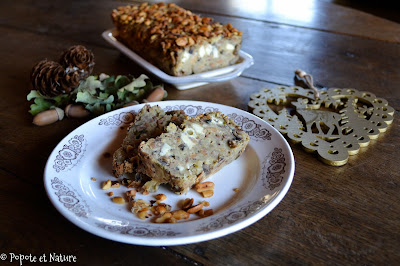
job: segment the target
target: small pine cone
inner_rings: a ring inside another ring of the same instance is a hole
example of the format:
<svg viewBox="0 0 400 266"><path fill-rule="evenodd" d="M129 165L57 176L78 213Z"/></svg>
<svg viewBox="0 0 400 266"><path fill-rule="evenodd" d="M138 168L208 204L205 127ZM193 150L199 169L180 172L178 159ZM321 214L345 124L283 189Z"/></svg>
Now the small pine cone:
<svg viewBox="0 0 400 266"><path fill-rule="evenodd" d="M62 54L60 60L60 64L64 66L66 70L67 74L75 73L80 75L80 79L84 79L88 77L92 73L94 65L94 54L89 50L85 47L81 45L77 45L71 47Z"/></svg>
<svg viewBox="0 0 400 266"><path fill-rule="evenodd" d="M59 64L59 63L45 59L37 63L33 68L30 75L33 88L39 91L43 96L53 97L62 94L69 93L74 86L71 86L73 82L77 78L70 78L66 79L66 75L64 67ZM79 79L78 82L79 85Z"/></svg>

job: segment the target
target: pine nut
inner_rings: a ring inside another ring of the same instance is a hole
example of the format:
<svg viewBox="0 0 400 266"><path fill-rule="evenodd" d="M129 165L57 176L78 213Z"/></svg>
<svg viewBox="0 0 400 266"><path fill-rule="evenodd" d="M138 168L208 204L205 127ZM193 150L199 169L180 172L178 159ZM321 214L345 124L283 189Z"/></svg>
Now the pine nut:
<svg viewBox="0 0 400 266"><path fill-rule="evenodd" d="M208 198L213 196L214 193L213 190L208 190L201 192L201 193L204 198Z"/></svg>
<svg viewBox="0 0 400 266"><path fill-rule="evenodd" d="M197 192L201 193L201 192L209 190L213 190L214 188L214 183L209 181L207 182L205 182L197 184L196 185L195 187Z"/></svg>
<svg viewBox="0 0 400 266"><path fill-rule="evenodd" d="M130 197L134 198L136 195L136 190L130 190L126 192L126 194L129 198Z"/></svg>
<svg viewBox="0 0 400 266"><path fill-rule="evenodd" d="M111 200L115 203L120 204L124 204L125 203L125 199L122 197L115 197Z"/></svg>
<svg viewBox="0 0 400 266"><path fill-rule="evenodd" d="M154 197L159 201L163 201L167 198L165 194L159 194Z"/></svg>
<svg viewBox="0 0 400 266"><path fill-rule="evenodd" d="M183 203L182 205L182 209L188 209L193 205L194 199L192 198L186 198Z"/></svg>
<svg viewBox="0 0 400 266"><path fill-rule="evenodd" d="M206 217L213 215L213 211L212 209L204 210L203 209L198 212L196 213L203 218Z"/></svg>
<svg viewBox="0 0 400 266"><path fill-rule="evenodd" d="M145 209L138 212L138 217L143 220L147 218L148 218L148 214L147 209Z"/></svg>
<svg viewBox="0 0 400 266"><path fill-rule="evenodd" d="M103 190L107 190L111 188L111 182L112 181L108 180L104 182L102 188Z"/></svg>
<svg viewBox="0 0 400 266"><path fill-rule="evenodd" d="M119 188L120 187L120 183L117 181L112 181L111 183L111 187L114 188Z"/></svg>
<svg viewBox="0 0 400 266"><path fill-rule="evenodd" d="M210 216L213 215L213 209L207 209L209 210L205 210L204 213L204 217Z"/></svg>
<svg viewBox="0 0 400 266"><path fill-rule="evenodd" d="M177 222L175 218L173 217L167 219L166 218L165 223L176 223Z"/></svg>
<svg viewBox="0 0 400 266"><path fill-rule="evenodd" d="M183 210L175 210L177 211L173 211L172 214L173 218L178 219L176 220L184 219L188 219L190 215L189 213Z"/></svg>
<svg viewBox="0 0 400 266"><path fill-rule="evenodd" d="M167 209L163 206L153 206L152 208L152 212L156 215L162 215L167 212Z"/></svg>
<svg viewBox="0 0 400 266"><path fill-rule="evenodd" d="M172 218L172 214L168 212L166 213L165 213L160 217L156 219L155 220L156 223L163 223L168 219Z"/></svg>
<svg viewBox="0 0 400 266"><path fill-rule="evenodd" d="M199 211L203 208L203 204L201 203L197 205L192 207L187 210L187 213L191 214L195 213Z"/></svg>
<svg viewBox="0 0 400 266"><path fill-rule="evenodd" d="M210 203L207 201L203 201L202 203L204 207L206 207L210 206Z"/></svg>

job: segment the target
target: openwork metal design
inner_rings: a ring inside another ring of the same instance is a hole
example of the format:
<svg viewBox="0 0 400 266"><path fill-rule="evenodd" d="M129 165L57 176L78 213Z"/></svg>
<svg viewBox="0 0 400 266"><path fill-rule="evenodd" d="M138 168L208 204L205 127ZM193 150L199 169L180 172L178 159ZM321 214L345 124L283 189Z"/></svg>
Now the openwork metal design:
<svg viewBox="0 0 400 266"><path fill-rule="evenodd" d="M314 90L297 87L287 87L283 86L272 89L264 89L257 93L251 95L248 105L252 109L254 114L268 122L295 143L301 143L307 152L316 152L321 160L329 165L340 166L346 164L350 155L356 155L360 148L368 145L371 139L376 139L380 133L385 131L393 120L394 109L390 107L385 99L377 98L374 94L367 92L361 92L354 89L346 89L332 88L320 91L319 99L315 101Z"/></svg>

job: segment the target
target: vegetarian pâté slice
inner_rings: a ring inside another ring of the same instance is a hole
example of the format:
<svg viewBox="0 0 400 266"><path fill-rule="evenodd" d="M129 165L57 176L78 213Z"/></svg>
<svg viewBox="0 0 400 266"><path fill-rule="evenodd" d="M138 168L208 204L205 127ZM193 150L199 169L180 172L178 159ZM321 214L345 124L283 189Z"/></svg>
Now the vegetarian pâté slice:
<svg viewBox="0 0 400 266"><path fill-rule="evenodd" d="M223 167L238 158L244 151L250 139L247 133L227 117L219 112L212 112L188 118L179 126L171 122L166 129L166 132L154 138L150 138L139 145L138 155L140 162L138 170L148 176L151 180L145 183L143 187L145 191L152 192L156 191L160 184L169 184L172 190L178 194L186 194L190 188L218 171Z"/></svg>
<svg viewBox="0 0 400 266"><path fill-rule="evenodd" d="M142 141L146 141L151 138L157 137L162 133L166 131L166 127L171 123L175 123L176 125L180 125L185 120L186 116L184 112L180 110L176 111L164 112L160 107L156 105L152 107L149 105L145 105L137 115L128 130L127 135L123 141L122 145L113 155L113 172L116 177L119 177L125 174L133 176L138 172L136 170L139 163L137 154L139 145Z"/></svg>

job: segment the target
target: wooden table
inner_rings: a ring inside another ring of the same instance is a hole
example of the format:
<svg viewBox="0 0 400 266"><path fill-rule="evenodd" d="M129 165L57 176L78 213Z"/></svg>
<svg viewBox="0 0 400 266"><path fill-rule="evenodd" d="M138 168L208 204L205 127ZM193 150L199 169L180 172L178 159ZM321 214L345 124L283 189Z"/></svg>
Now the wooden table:
<svg viewBox="0 0 400 266"><path fill-rule="evenodd" d="M83 44L94 52L96 63L94 73L125 74L138 75L145 72L102 39L101 32L112 27L110 10L131 1L74 0L68 1L17 1L5 0L0 3L1 58L0 71L1 89L0 106L0 172L2 177L0 187L1 236L0 253L31 254L38 256L45 253L74 254L81 265L199 264L242 265L288 264L398 264L400 260L400 160L400 142L398 112L400 105L400 25L396 23L355 10L324 1L299 1L259 0L252 4L240 0L188 1L175 1L182 6L225 23L229 22L244 32L243 50L254 56L255 64L240 77L226 82L212 84L182 92L166 84L169 99L195 100L219 103L247 110L248 97L262 88L294 84L294 70L300 68L312 74L318 86L349 88L371 92L387 100L395 110L394 121L386 132L341 167L333 167L324 164L298 146L291 145L297 162L294 180L288 194L273 211L256 223L240 231L218 239L189 245L162 247L148 247L123 244L98 237L82 230L66 220L51 204L43 187L43 172L46 161L56 144L85 120L67 119L45 127L33 126L26 95L30 90L29 74L33 65L43 58L56 59L60 52L72 45ZM2 265L18 265L14 262Z"/></svg>

